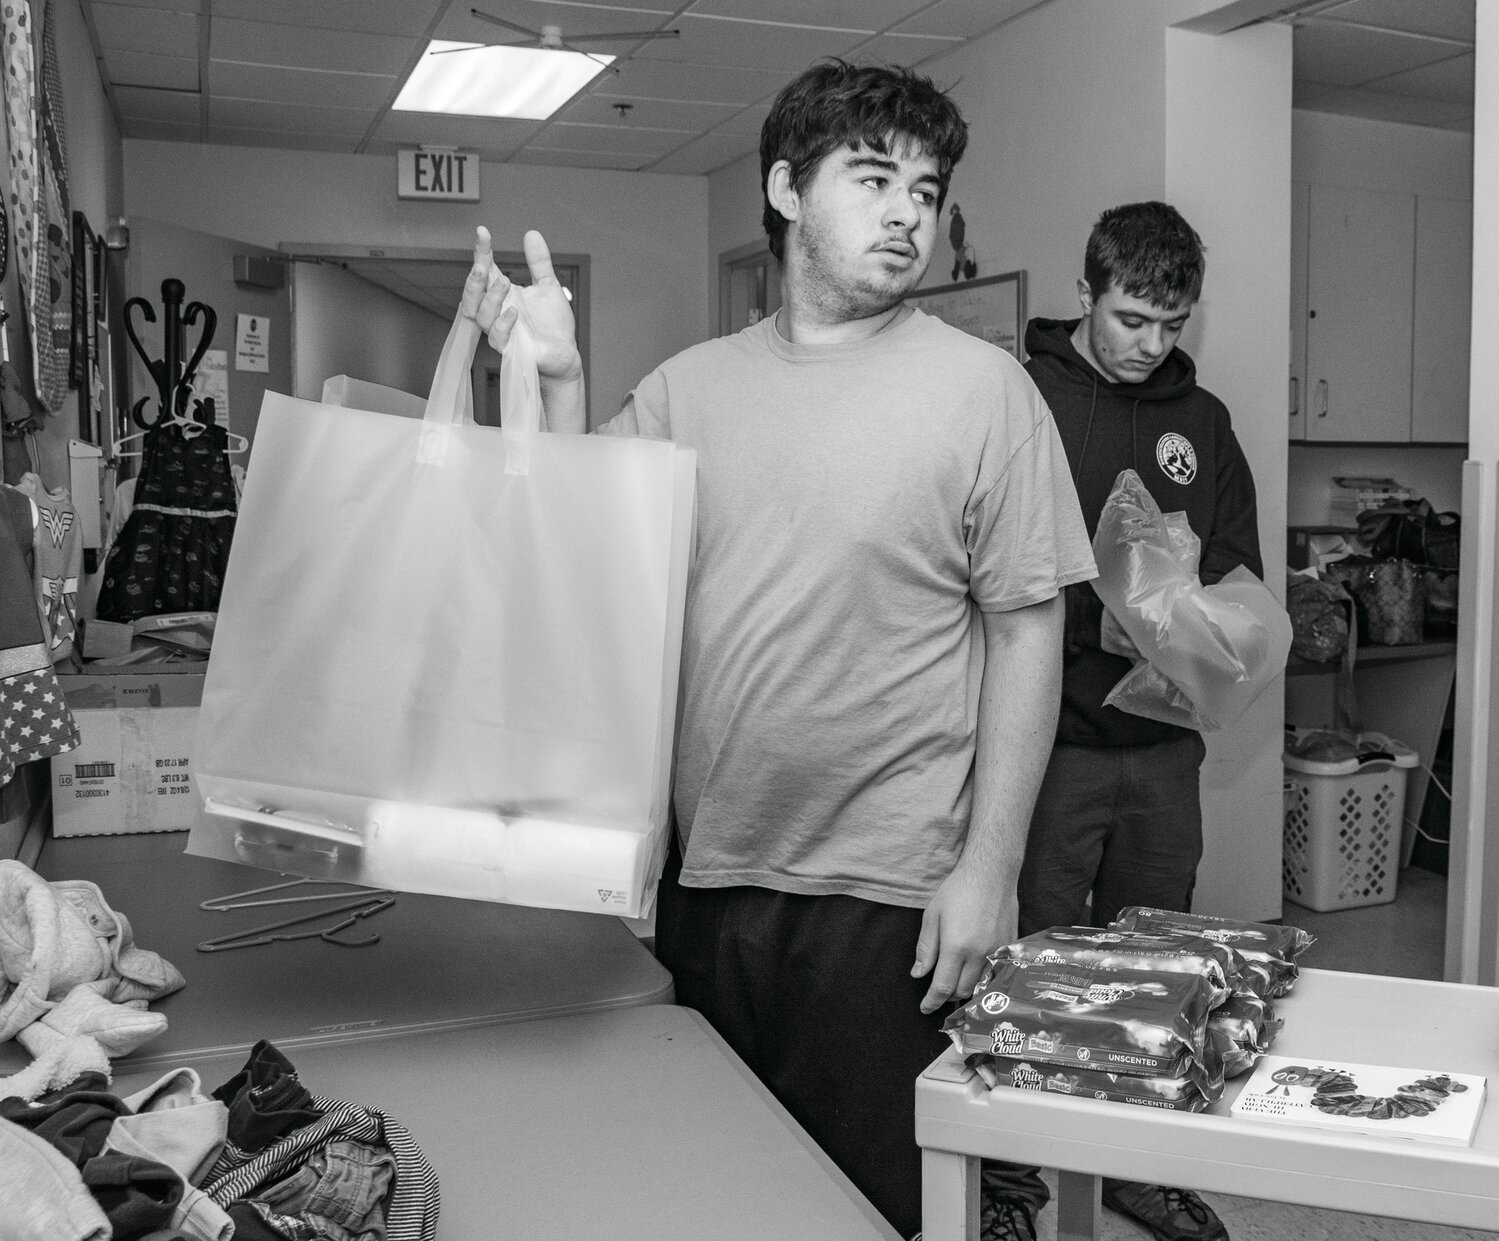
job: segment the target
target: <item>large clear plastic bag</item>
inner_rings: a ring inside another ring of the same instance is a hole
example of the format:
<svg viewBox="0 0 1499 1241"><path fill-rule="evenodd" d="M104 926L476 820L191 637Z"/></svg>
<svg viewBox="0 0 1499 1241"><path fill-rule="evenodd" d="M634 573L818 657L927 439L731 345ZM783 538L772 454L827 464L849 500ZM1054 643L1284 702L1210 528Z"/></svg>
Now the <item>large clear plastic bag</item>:
<svg viewBox="0 0 1499 1241"><path fill-rule="evenodd" d="M265 395L200 710L193 778L209 812L190 836L188 851L285 872L458 897L635 916L649 911L665 850L683 613L695 494L694 453L663 441L545 433L534 365L519 327L502 361L503 428L474 425L469 375L480 328L459 315L444 348L422 417Z"/></svg>
<svg viewBox="0 0 1499 1241"><path fill-rule="evenodd" d="M1203 586L1196 573L1199 542L1180 513L1164 516L1136 472L1122 470L1100 516L1093 548L1100 576L1092 584L1105 605L1104 648L1134 656L1136 664L1105 698L1105 704L1130 713L1203 732L1221 729L1236 721L1283 670L1293 634L1287 613L1261 581L1241 565L1212 586Z"/></svg>

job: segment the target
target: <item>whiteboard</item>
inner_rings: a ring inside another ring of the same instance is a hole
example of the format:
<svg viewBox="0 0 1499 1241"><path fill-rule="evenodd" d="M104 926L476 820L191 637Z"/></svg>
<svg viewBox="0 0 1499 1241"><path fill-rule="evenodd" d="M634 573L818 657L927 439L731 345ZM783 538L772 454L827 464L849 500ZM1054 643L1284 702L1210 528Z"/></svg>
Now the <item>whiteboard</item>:
<svg viewBox="0 0 1499 1241"><path fill-rule="evenodd" d="M907 297L907 302L949 324L998 346L1024 362L1023 337L1025 322L1025 271L1017 271L925 289Z"/></svg>

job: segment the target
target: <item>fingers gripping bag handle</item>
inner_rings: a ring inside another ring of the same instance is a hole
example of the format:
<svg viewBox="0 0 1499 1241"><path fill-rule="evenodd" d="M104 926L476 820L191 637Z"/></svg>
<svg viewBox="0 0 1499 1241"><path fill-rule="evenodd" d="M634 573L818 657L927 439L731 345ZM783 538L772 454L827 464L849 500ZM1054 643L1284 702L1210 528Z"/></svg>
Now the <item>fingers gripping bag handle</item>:
<svg viewBox="0 0 1499 1241"><path fill-rule="evenodd" d="M447 459L450 429L473 424L471 369L482 330L476 320L460 310L443 345L424 413L424 426L418 449L419 462L440 465ZM543 410L536 362L537 348L516 288L511 287L501 310L515 308L517 317L502 355L500 383L506 445L506 474L529 473L529 434L539 431Z"/></svg>
<svg viewBox="0 0 1499 1241"><path fill-rule="evenodd" d="M513 306L517 316L502 354L500 380L502 418L506 441L506 458L505 471L508 475L529 473L530 436L542 429L543 409L537 365L538 350L517 288L512 286L503 302L502 313Z"/></svg>

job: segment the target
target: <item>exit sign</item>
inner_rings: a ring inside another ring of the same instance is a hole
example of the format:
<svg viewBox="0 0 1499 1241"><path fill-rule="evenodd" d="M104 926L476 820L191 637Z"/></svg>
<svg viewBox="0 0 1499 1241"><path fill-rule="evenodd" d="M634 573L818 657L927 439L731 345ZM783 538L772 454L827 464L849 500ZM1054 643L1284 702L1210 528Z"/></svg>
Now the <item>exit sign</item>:
<svg viewBox="0 0 1499 1241"><path fill-rule="evenodd" d="M480 201L479 159L476 152L444 147L424 147L417 149L401 149L398 153L398 198L446 201Z"/></svg>

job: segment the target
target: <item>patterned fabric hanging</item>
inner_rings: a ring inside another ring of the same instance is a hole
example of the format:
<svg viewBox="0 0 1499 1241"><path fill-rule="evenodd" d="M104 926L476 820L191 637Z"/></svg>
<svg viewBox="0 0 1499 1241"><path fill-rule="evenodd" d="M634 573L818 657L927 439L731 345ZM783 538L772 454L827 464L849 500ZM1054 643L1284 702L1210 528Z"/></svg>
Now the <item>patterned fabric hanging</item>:
<svg viewBox="0 0 1499 1241"><path fill-rule="evenodd" d="M10 180L8 199L11 231L14 237L16 262L22 300L29 326L34 305L36 235L39 192L35 66L35 57L29 0L3 0L0 4L0 33L3 37L4 108L9 144ZM35 340L34 326L30 336Z"/></svg>
<svg viewBox="0 0 1499 1241"><path fill-rule="evenodd" d="M55 0L49 0L45 7L41 45L39 107L42 142L39 151L41 202L34 259L35 267L33 322L38 329L33 337L37 392L49 413L59 412L68 393L72 334L72 244L64 111L55 35Z"/></svg>
<svg viewBox="0 0 1499 1241"><path fill-rule="evenodd" d="M80 738L76 722L64 699L42 629L26 560L33 538L30 500L17 489L0 486L0 785L8 781L19 765L77 748Z"/></svg>

